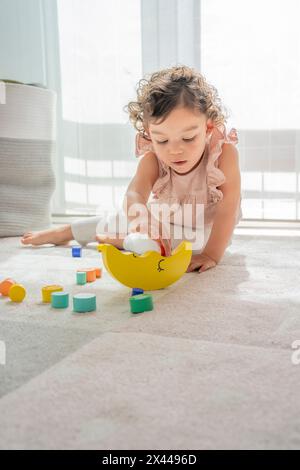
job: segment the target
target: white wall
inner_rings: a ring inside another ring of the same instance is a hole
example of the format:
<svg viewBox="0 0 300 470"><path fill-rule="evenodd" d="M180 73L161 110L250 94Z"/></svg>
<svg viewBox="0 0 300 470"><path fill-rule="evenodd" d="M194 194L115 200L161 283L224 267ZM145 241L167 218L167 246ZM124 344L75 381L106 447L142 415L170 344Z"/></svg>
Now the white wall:
<svg viewBox="0 0 300 470"><path fill-rule="evenodd" d="M46 86L46 73L44 47L43 21L41 21L42 15L42 9L41 0L0 0L0 79L9 79L29 83L40 83Z"/></svg>

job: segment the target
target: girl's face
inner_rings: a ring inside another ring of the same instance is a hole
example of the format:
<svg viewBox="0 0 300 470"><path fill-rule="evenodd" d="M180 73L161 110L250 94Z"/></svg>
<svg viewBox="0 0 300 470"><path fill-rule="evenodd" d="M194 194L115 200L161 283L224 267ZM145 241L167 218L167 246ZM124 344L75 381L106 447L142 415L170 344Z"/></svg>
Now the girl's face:
<svg viewBox="0 0 300 470"><path fill-rule="evenodd" d="M197 110L194 111L185 107L178 107L173 109L163 123L159 124L155 124L150 121L149 126L147 130L152 142L152 147L158 158L179 174L185 174L191 171L197 164L201 158L205 148L206 140L206 136L209 124L206 115Z"/></svg>

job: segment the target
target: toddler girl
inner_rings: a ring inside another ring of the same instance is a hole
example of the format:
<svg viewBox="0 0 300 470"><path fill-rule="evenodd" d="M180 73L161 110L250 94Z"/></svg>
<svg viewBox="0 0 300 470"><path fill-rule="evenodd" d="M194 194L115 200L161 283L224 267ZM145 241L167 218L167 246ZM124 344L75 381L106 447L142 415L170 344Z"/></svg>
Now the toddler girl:
<svg viewBox="0 0 300 470"><path fill-rule="evenodd" d="M193 255L187 272L195 270L203 271L213 267L220 261L231 240L234 228L242 217L241 204L241 182L236 130L232 128L228 134L225 127L226 118L217 90L207 82L204 76L194 69L186 66L174 66L152 74L149 79L143 79L139 81L137 92L137 100L129 103L125 108L133 125L137 131L136 140L136 155L139 159L137 170L128 187L124 198L122 210L104 220L101 216L78 220L61 228L32 233L26 232L21 240L23 244L37 245L47 243L62 244L74 239L81 244L97 240L103 243L111 243L121 249L126 248L126 237L128 233L139 231L158 241L166 256L184 239L190 239L190 234L177 235L179 226L192 230ZM164 208L172 208L166 216L157 210L162 204ZM112 216L115 224L119 224L118 230L113 231L110 227ZM190 217L185 217L187 207Z"/></svg>

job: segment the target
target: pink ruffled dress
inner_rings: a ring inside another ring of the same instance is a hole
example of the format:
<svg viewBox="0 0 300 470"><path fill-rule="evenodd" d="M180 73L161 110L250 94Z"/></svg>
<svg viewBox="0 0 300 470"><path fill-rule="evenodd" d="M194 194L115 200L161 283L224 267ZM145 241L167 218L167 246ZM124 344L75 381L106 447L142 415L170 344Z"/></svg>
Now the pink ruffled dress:
<svg viewBox="0 0 300 470"><path fill-rule="evenodd" d="M235 145L238 143L237 131L233 127L228 134L224 125L212 127L206 137L206 143L204 152L198 164L190 173L183 175L177 173L158 158L157 159L159 167L159 176L152 189L152 199L150 199L149 204L157 203L178 204L190 204L196 208L196 204L202 204L204 215L199 223L196 216L193 220L192 226L197 229L204 230L203 250L209 237L215 216L218 203L223 199L223 192L217 188L222 185L226 179L224 174L218 167L218 159L222 151L222 145L225 143L231 143ZM136 134L136 157L141 156L147 151L153 151L152 143L140 134ZM240 199L239 209L236 215L236 226L242 218L241 198Z"/></svg>

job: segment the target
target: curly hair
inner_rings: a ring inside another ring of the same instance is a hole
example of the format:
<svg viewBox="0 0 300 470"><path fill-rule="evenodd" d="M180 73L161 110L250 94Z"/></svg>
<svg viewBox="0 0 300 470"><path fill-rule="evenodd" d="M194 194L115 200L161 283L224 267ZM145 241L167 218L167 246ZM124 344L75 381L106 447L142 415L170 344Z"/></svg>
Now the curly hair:
<svg viewBox="0 0 300 470"><path fill-rule="evenodd" d="M129 114L129 119L136 130L146 136L147 134L145 127L151 120L157 123L163 122L171 111L178 106L183 106L192 109L197 109L206 115L206 117L212 121L213 125L217 126L226 122L229 115L226 109L220 100L217 89L207 82L206 78L199 72L195 69L184 65L180 65L169 68L163 69L139 80L136 90L137 94L137 101L131 101L122 109Z"/></svg>

